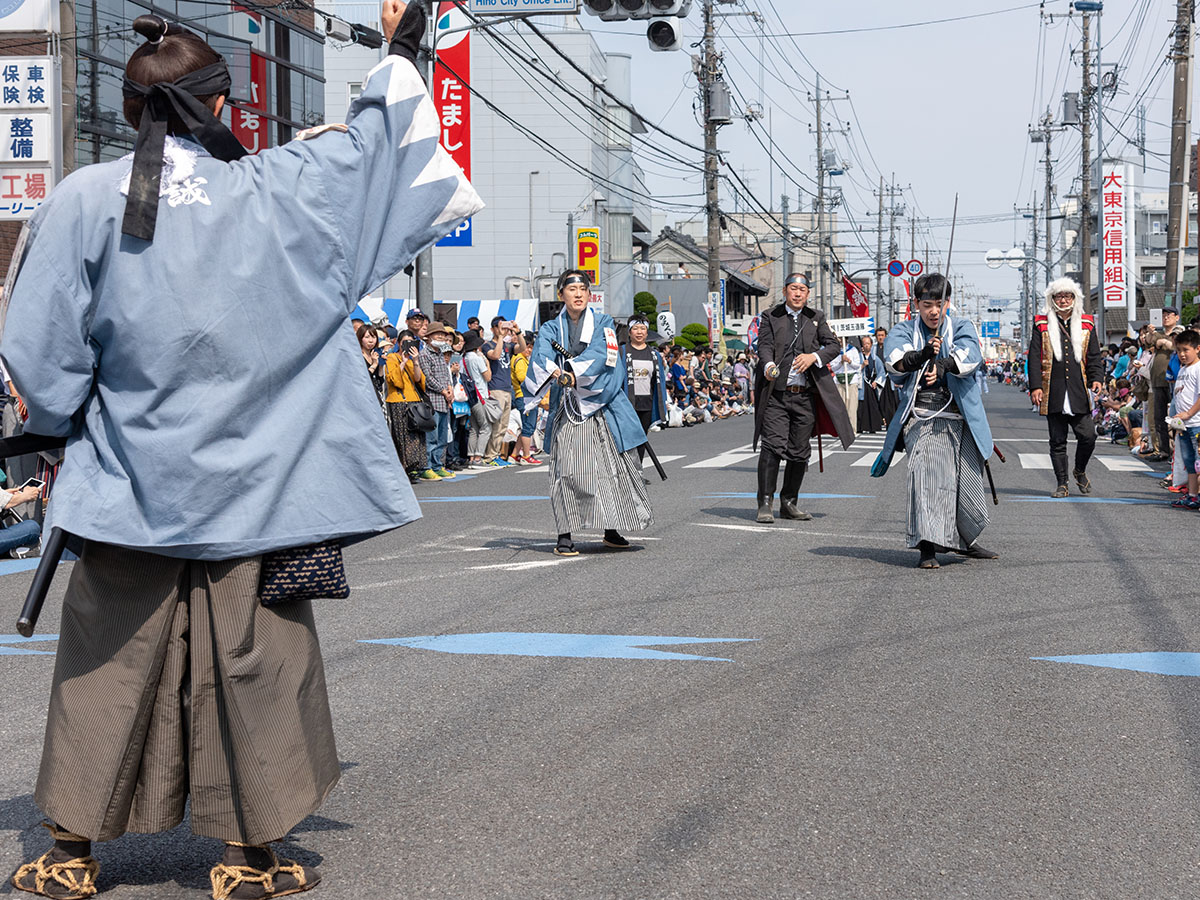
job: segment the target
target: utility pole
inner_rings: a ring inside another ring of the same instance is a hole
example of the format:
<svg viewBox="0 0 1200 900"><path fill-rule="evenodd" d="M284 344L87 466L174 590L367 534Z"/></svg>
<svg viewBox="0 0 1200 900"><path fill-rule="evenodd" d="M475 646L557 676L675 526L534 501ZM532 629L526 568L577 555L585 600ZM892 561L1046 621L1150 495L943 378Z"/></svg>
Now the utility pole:
<svg viewBox="0 0 1200 900"><path fill-rule="evenodd" d="M1193 28L1194 0L1177 0L1177 14L1171 59L1175 62L1172 107L1172 119L1165 296L1168 303L1174 302L1179 305L1182 281L1183 259L1182 244L1188 212L1188 191L1191 84L1190 70L1193 47Z"/></svg>
<svg viewBox="0 0 1200 900"><path fill-rule="evenodd" d="M818 278L820 305L828 318L832 318L833 312L832 289L832 272L827 272L826 252L831 244L827 229L826 211L829 206L826 196L826 167L824 145L825 129L823 119L823 103L834 98L822 93L820 72L816 76L816 92L813 98L816 109L816 129L817 179L818 187L816 199L818 250ZM847 94L835 99L849 99ZM838 129L837 133L845 133L845 129Z"/></svg>
<svg viewBox="0 0 1200 900"><path fill-rule="evenodd" d="M720 221L718 180L719 160L717 148L717 135L718 125L713 114L713 90L719 74L719 63L716 52L715 43L713 0L704 0L704 54L701 66L704 120L705 178L707 221L707 288L710 302L713 306L713 327L710 337L714 344L720 341L721 325L716 324L721 317L715 305L719 303L720 277L719 247L720 243Z"/></svg>
<svg viewBox="0 0 1200 900"><path fill-rule="evenodd" d="M1094 90L1091 79L1091 51L1090 34L1091 12L1083 12L1082 20L1083 79L1081 93L1081 132L1082 142L1081 159L1080 222L1077 242L1080 249L1080 283L1083 294L1084 307L1090 311L1091 280L1090 275L1091 235L1090 184L1091 156L1091 113Z"/></svg>
<svg viewBox="0 0 1200 900"><path fill-rule="evenodd" d="M418 254L416 261L416 300L418 308L432 321L434 312L433 248L429 247ZM419 46L417 68L424 76L426 86L432 93L434 60L433 45L436 24L435 5L434 0L420 0L426 13L429 30L425 39Z"/></svg>
<svg viewBox="0 0 1200 900"><path fill-rule="evenodd" d="M877 240L876 269L877 278L876 295L876 314L880 325L885 324L890 328L892 324L890 317L885 320L882 307L884 262L883 255L883 205L884 187L883 178L881 174L879 188L878 199Z"/></svg>
<svg viewBox="0 0 1200 900"><path fill-rule="evenodd" d="M1053 125L1053 116L1049 108L1041 121L1039 128L1030 130L1030 138L1033 143L1044 142L1044 155L1045 183L1043 205L1045 231L1044 256L1046 267L1045 276L1047 288L1052 278L1051 274L1052 260L1052 217L1054 188L1053 180L1052 138L1055 132L1065 130L1066 125ZM1032 277L1036 289L1036 272Z"/></svg>
<svg viewBox="0 0 1200 900"><path fill-rule="evenodd" d="M792 249L789 219L789 197L785 192L781 197L781 208L783 231L782 254L783 270L781 284L792 271Z"/></svg>
<svg viewBox="0 0 1200 900"><path fill-rule="evenodd" d="M888 185L887 192L889 200L888 210L889 214L889 234L888 255L889 259L900 256L896 236L896 217L900 211L895 202L897 191L895 185L895 174L892 173L891 183ZM889 276L888 285L888 295L889 327L895 320L895 299L894 295L895 279Z"/></svg>

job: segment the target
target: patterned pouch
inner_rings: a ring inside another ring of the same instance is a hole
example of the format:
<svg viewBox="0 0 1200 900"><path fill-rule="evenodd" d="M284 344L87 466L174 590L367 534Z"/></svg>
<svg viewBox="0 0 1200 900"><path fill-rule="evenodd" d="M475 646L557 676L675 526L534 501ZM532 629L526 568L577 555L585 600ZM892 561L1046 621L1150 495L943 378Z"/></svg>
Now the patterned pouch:
<svg viewBox="0 0 1200 900"><path fill-rule="evenodd" d="M274 551L264 554L262 558L259 588L259 598L262 605L268 607L299 600L324 598L343 599L349 597L350 591L346 577L340 542L330 541L317 544Z"/></svg>

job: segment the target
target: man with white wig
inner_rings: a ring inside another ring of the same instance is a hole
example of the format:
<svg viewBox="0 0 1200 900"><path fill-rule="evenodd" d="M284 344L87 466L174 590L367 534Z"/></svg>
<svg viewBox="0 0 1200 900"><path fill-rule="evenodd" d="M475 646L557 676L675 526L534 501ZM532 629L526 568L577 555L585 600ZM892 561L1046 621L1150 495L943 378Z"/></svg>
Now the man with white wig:
<svg viewBox="0 0 1200 900"><path fill-rule="evenodd" d="M1068 428L1074 432L1077 443L1073 476L1082 495L1092 492L1086 469L1096 443L1095 427L1091 414L1095 394L1102 388L1103 365L1093 317L1082 312L1082 293L1078 284L1070 278L1060 278L1050 283L1045 292L1044 313L1036 315L1028 353L1029 386L1031 401L1048 421L1050 454L1057 485L1051 497L1064 498L1069 495L1067 471L1067 442Z"/></svg>

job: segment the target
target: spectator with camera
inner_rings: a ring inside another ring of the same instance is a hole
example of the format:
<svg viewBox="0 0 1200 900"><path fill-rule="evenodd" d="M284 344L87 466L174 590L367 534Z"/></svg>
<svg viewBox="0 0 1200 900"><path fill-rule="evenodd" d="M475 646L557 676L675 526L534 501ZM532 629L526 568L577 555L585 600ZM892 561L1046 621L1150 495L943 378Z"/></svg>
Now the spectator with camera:
<svg viewBox="0 0 1200 900"><path fill-rule="evenodd" d="M425 387L425 377L418 364L419 351L417 338L408 330L400 334L399 351L388 356L386 362L386 382L385 409L391 435L401 462L413 483L420 481L439 481L440 477L429 468L425 433L413 427L409 408L422 400L421 393Z"/></svg>
<svg viewBox="0 0 1200 900"><path fill-rule="evenodd" d="M429 471L443 479L455 477L453 472L446 468L446 453L449 440L450 409L453 398L450 369L445 356L450 350L449 331L441 322L434 322L426 328L426 341L419 351L418 362L424 378L427 398L433 410L434 428L425 433Z"/></svg>
<svg viewBox="0 0 1200 900"><path fill-rule="evenodd" d="M490 363L490 376L487 382L489 396L499 410L499 415L493 423L491 433L483 460L483 464L490 467L504 467L512 464L501 458L512 405L512 386L511 365L514 352L524 353L526 349L525 340L516 322L506 320L501 316L497 316L491 321L492 339L482 345L481 351Z"/></svg>

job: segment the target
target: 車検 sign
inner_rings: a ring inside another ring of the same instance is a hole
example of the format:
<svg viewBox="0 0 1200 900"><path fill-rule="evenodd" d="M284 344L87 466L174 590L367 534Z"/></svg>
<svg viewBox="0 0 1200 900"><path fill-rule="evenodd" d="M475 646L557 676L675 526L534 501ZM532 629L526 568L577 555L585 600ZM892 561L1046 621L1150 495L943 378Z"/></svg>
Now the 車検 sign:
<svg viewBox="0 0 1200 900"><path fill-rule="evenodd" d="M576 229L575 236L575 267L588 275L593 285L598 285L600 281L600 229L593 227L581 227Z"/></svg>
<svg viewBox="0 0 1200 900"><path fill-rule="evenodd" d="M61 175L61 149L59 63L55 56L7 57L0 59L0 221L27 220L42 203Z"/></svg>
<svg viewBox="0 0 1200 900"><path fill-rule="evenodd" d="M832 331L840 338L873 335L875 331L875 317L864 317L828 320L828 323Z"/></svg>

